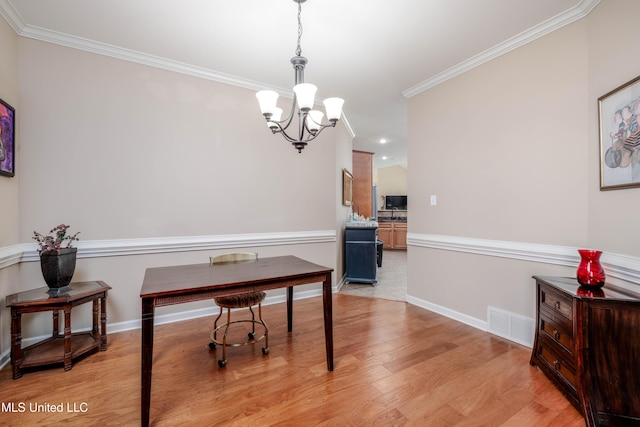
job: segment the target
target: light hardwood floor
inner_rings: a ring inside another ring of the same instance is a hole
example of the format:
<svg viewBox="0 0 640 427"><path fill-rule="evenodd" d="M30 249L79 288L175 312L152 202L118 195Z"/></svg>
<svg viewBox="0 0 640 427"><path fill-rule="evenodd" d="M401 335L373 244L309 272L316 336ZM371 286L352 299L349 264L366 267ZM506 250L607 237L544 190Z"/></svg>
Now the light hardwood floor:
<svg viewBox="0 0 640 427"><path fill-rule="evenodd" d="M263 357L260 344L228 349L228 367L218 369L216 352L208 349L209 332L213 317L156 326L151 405L151 424L159 426L553 426L585 426L582 417L554 387L538 369L529 365L530 349L400 301L336 294L334 298L335 371L326 371L321 297L294 302L294 332L286 333L286 305L281 304L264 307L264 315L271 329L269 354ZM109 335L109 349L105 352L92 354L77 362L71 371L64 372L61 367L27 373L20 379L12 381L10 365L0 371L0 399L1 403L25 403L25 413L0 413L1 425L45 425L100 426L104 425L135 426L140 424L140 330ZM46 403L64 406L64 413L31 413L28 406ZM87 412L66 412L68 404L73 407Z"/></svg>

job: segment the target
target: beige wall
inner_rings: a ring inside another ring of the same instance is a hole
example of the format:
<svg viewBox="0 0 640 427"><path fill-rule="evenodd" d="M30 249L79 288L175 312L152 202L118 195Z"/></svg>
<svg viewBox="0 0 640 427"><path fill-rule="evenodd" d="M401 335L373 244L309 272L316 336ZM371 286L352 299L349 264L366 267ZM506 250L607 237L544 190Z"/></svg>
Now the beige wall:
<svg viewBox="0 0 640 427"><path fill-rule="evenodd" d="M384 195L406 195L408 190L407 179L408 174L406 167L399 165L382 168L377 168L376 181L375 181L378 187L378 194L380 198ZM378 201L378 206L382 208L381 200Z"/></svg>
<svg viewBox="0 0 640 427"><path fill-rule="evenodd" d="M409 232L419 236L454 236L484 241L505 241L520 245L533 244L565 248L592 247L618 254L640 257L639 234L635 212L640 212L639 189L599 192L597 97L638 75L639 63L634 35L635 19L640 13L640 3L628 0L605 0L586 17L427 91L409 99L409 196L411 200ZM478 319L485 319L489 305L532 318L535 306L532 275L575 275L575 267L562 266L422 247L409 247L408 293L417 298ZM438 196L438 204L430 207L428 197L431 193Z"/></svg>
<svg viewBox="0 0 640 427"><path fill-rule="evenodd" d="M17 85L18 77L17 68L18 54L17 45L18 37L4 20L0 18L0 52L2 52L2 61L0 61L0 98L16 109L16 123L15 136L17 141L21 137L20 130L21 119ZM19 219L18 211L20 173L17 173L15 177L8 177L0 176L0 196L2 211L0 225L0 248L11 245L16 245L19 241L18 231ZM21 164L20 144L16 144L16 171L20 172Z"/></svg>
<svg viewBox="0 0 640 427"><path fill-rule="evenodd" d="M336 181L336 193L339 200L336 211L336 222L337 226L336 233L337 237L336 252L336 277L340 280L344 275L346 268L346 259L344 251L345 247L344 242L344 232L347 219L351 212L351 206L345 206L342 204L343 198L343 168L353 172L353 167L352 142L350 137L346 132L342 132L337 138L336 145L336 167L335 171Z"/></svg>
<svg viewBox="0 0 640 427"><path fill-rule="evenodd" d="M20 126L22 122L17 84L18 78L17 64L18 58L18 37L4 20L0 18L0 52L2 52L2 61L0 61L0 98L16 109L16 127L15 131L16 143L16 176L11 178L0 176L0 204L2 211L0 215L0 255L3 248L12 247L19 243L19 187L21 167L20 132ZM7 355L10 342L10 313L4 307L5 296L19 290L19 265L14 264L3 267L0 262L0 303L2 307L0 311L0 360L3 355Z"/></svg>
<svg viewBox="0 0 640 427"><path fill-rule="evenodd" d="M27 242L34 229L45 230L61 222L70 223L75 230L82 230L82 239L107 239L335 229L335 133L326 132L300 154L281 138L270 133L260 115L253 91L23 38L20 42L20 94L23 105L23 121L38 124L25 127L22 137L23 164L20 239Z"/></svg>
<svg viewBox="0 0 640 427"><path fill-rule="evenodd" d="M589 16L588 39L589 55L588 59L589 77L588 98L589 159L588 196L588 243L605 251L614 252L640 257L640 228L637 220L640 209L640 188L599 192L599 158L598 143L599 139L597 98L640 75L640 56L633 53L638 51L637 40L638 16L640 16L640 2L633 0L604 0Z"/></svg>
<svg viewBox="0 0 640 427"><path fill-rule="evenodd" d="M260 115L254 91L26 38L19 38L0 20L19 59L13 66L14 81L7 84L20 98L20 198L16 187L5 190L0 179L0 191L15 199L12 225L0 225L0 233L14 232L5 241L35 248L30 238L34 230L45 232L62 221L81 233L80 249L74 280L104 280L114 288L109 294L108 310L111 330L130 327L140 318L140 288L146 267L208 262L208 255L238 250L224 247L225 236L306 233L335 230L338 241L279 243L241 247L267 256L294 254L335 269L334 286L342 276L340 237L348 214L342 204L342 167L351 167L351 138L343 124L326 131L300 154L282 138L271 134ZM215 249L175 251L163 247L157 254L141 251L139 255L95 256L83 254L82 245L101 246L158 238L159 242L182 236L214 236ZM11 293L44 285L38 261L29 259L0 270L0 299ZM23 338L43 335L50 327L50 314L27 316L23 321ZM162 308L158 315L214 308L211 302ZM6 356L9 343L8 312L2 312L1 353ZM84 307L80 307L73 328L87 326L90 316L81 316ZM320 292L318 284L296 288L296 292ZM283 293L274 290L269 297L278 299Z"/></svg>

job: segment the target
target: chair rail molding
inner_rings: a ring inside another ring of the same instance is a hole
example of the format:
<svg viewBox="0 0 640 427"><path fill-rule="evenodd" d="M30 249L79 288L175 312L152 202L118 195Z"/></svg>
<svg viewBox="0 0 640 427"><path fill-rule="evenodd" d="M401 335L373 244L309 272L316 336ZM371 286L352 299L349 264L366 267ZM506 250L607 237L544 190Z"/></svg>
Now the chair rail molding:
<svg viewBox="0 0 640 427"><path fill-rule="evenodd" d="M170 237L106 240L87 240L79 241L75 245L78 249L77 258L89 258L163 253L237 248L325 243L335 243L337 239L337 230L319 230L313 231L218 235ZM6 247L0 249L0 268L23 262L39 261L39 257L36 243L25 243Z"/></svg>
<svg viewBox="0 0 640 427"><path fill-rule="evenodd" d="M577 247L495 240L443 235L408 233L407 240L409 246L461 252L557 265L577 268L580 258ZM605 269L607 277L620 279L635 285L640 285L640 258L619 254L604 252L601 259L601 263ZM628 288L637 292L637 288Z"/></svg>

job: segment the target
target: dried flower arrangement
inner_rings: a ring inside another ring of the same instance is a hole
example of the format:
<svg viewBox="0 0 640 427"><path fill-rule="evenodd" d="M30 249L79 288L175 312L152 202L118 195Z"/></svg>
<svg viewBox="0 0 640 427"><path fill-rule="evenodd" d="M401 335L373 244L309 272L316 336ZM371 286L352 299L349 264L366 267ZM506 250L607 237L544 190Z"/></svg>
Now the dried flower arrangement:
<svg viewBox="0 0 640 427"><path fill-rule="evenodd" d="M68 248L72 247L73 242L80 239L76 236L81 232L77 232L72 235L68 235L67 231L70 227L69 225L61 224L52 229L47 236L34 231L33 239L37 241L39 246L39 253L41 254L51 251L55 251L64 248ZM65 246L62 245L66 242Z"/></svg>

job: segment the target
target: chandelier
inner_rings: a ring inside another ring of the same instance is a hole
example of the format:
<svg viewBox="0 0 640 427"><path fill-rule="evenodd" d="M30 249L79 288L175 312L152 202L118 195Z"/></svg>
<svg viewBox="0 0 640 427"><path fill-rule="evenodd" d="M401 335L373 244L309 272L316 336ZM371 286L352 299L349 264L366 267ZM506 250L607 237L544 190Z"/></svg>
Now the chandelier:
<svg viewBox="0 0 640 427"><path fill-rule="evenodd" d="M307 144L318 136L322 130L328 127L334 127L342 114L342 107L344 100L340 98L328 98L323 101L325 107L326 115L329 124L322 124L324 113L318 110L313 110L315 94L318 88L314 85L304 82L304 71L307 60L302 54L300 43L302 34L301 13L301 4L307 0L292 0L298 4L298 31L297 48L294 56L291 60L295 73L295 85L293 89L294 95L291 109L287 117L282 119L283 110L277 107L278 93L270 90L263 90L256 93L262 113L273 134L279 133L297 149L300 154ZM294 115L298 115L298 128L295 134L293 128L286 133L292 123Z"/></svg>

